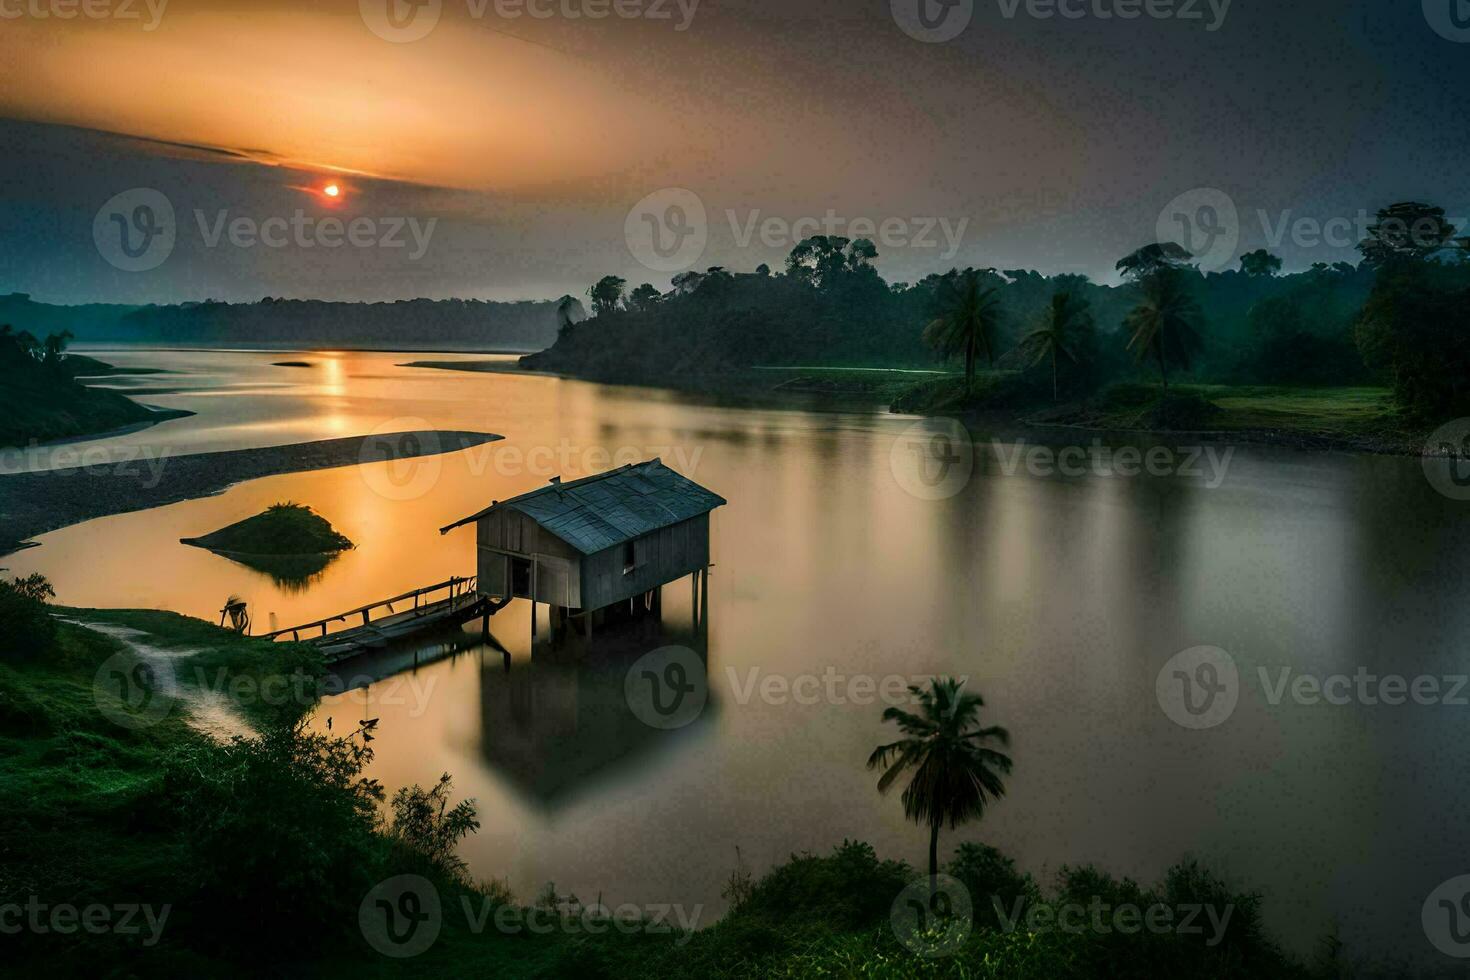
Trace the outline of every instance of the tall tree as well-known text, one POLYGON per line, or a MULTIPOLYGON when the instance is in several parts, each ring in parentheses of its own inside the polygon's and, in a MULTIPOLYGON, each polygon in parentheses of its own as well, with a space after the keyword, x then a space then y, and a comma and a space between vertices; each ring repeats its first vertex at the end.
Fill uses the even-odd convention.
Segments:
POLYGON ((1241 272, 1251 277, 1271 277, 1280 271, 1283 265, 1283 260, 1264 249, 1259 249, 1240 256, 1241 272))
POLYGON ((1127 346, 1139 360, 1151 355, 1156 359, 1166 393, 1168 385, 1168 366, 1173 363, 1188 371, 1193 353, 1200 347, 1201 308, 1185 284, 1183 273, 1179 269, 1160 268, 1142 280, 1142 300, 1128 315, 1124 323, 1130 338, 1127 346))
POLYGON ((996 335, 1002 315, 998 287, 986 287, 979 271, 968 269, 963 272, 952 273, 941 280, 938 295, 937 316, 925 327, 923 340, 946 360, 963 354, 965 366, 966 392, 972 391, 978 354, 983 353, 990 365, 994 364, 996 335))
POLYGON ((622 299, 626 280, 618 276, 610 275, 602 278, 587 291, 592 303, 594 316, 600 316, 614 312, 622 299))
POLYGON ((1118 261, 1114 267, 1126 278, 1141 280, 1162 269, 1181 269, 1187 266, 1193 255, 1175 242, 1151 244, 1138 249, 1118 261))
POLYGON ((645 283, 640 285, 630 292, 626 301, 628 308, 637 311, 647 311, 657 304, 661 298, 661 294, 658 289, 651 284, 645 283))
POLYGON ((1069 290, 1060 290, 1053 294, 1042 325, 1022 341, 1023 350, 1033 355, 1033 367, 1050 358, 1054 403, 1058 398, 1058 362, 1060 356, 1075 364, 1078 360, 1077 346, 1082 334, 1093 330, 1094 326, 1090 303, 1080 295, 1069 290))
POLYGON ((991 745, 1009 747, 1009 732, 1000 726, 980 727, 979 712, 984 703, 981 695, 963 692, 963 683, 950 678, 936 678, 927 690, 911 685, 919 709, 915 714, 892 706, 883 712, 883 720, 896 722, 904 738, 875 748, 867 761, 867 769, 884 769, 876 788, 885 794, 907 770, 913 773, 901 797, 906 817, 930 828, 929 869, 931 888, 938 873, 938 834, 945 823, 952 829, 983 816, 987 804, 1005 795, 1002 777, 1012 771, 1012 759, 991 745))
POLYGON ((1420 261, 1448 247, 1456 246, 1455 227, 1446 221, 1444 208, 1417 202, 1400 202, 1378 211, 1375 223, 1369 227, 1367 236, 1357 247, 1369 264, 1377 268, 1401 262, 1420 261))

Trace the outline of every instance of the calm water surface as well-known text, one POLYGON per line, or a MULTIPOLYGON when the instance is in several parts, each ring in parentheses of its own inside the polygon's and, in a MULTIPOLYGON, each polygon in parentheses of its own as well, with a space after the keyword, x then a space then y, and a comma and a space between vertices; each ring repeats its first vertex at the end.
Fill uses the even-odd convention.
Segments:
MULTIPOLYGON (((175 373, 114 381, 152 404, 193 410, 195 417, 64 451, 155 456, 430 427, 496 431, 504 442, 413 464, 380 464, 259 480, 214 497, 92 522, 41 537, 42 546, 5 559, 15 573, 45 572, 68 605, 162 607, 214 619, 227 594, 246 597, 258 625, 288 626, 473 570, 473 530, 440 535, 437 528, 561 473, 568 478, 653 454, 730 500, 714 517, 707 637, 692 627, 688 581, 667 588, 663 629, 610 631, 591 645, 547 643, 544 606, 534 654, 527 603, 515 603, 492 622, 497 649, 467 632, 462 642, 348 667, 383 679, 323 703, 313 723, 381 717, 374 774, 390 789, 452 773, 457 793, 476 799, 483 828, 461 848, 476 875, 505 878, 527 900, 550 883, 587 901, 703 904, 706 923, 723 909, 719 888, 740 855, 756 873, 792 853, 864 838, 885 855, 925 861, 927 833, 904 822, 897 797, 879 798, 863 762, 875 743, 892 739, 861 678, 963 674, 1014 738, 1009 794, 978 824, 941 836, 944 849, 968 839, 994 843, 1043 880, 1064 864, 1090 862, 1149 882, 1189 854, 1266 893, 1268 926, 1302 952, 1334 928, 1354 955, 1430 956, 1419 917, 1424 898, 1444 879, 1470 871, 1465 843, 1467 706, 1273 703, 1257 671, 1328 674, 1457 675, 1465 671, 1470 510, 1433 492, 1416 460, 1264 451, 1237 452, 1218 487, 1203 476, 1036 475, 982 444, 973 478, 947 500, 921 500, 895 478, 893 446, 913 421, 874 413, 728 407, 686 396, 541 378, 400 368, 413 354, 309 353, 305 370, 271 366, 296 354, 127 350, 102 356, 175 373), (180 543, 288 499, 310 504, 359 544, 311 582, 285 583, 180 543), (696 723, 672 732, 642 726, 624 701, 623 678, 633 658, 667 642, 707 651, 709 704, 696 723), (1159 707, 1154 680, 1172 655, 1203 644, 1227 649, 1240 669, 1239 702, 1227 721, 1205 731, 1178 727, 1159 707), (818 697, 762 696, 766 676, 821 679, 818 697)), ((31 454, 26 466, 50 466, 54 450, 31 454)))

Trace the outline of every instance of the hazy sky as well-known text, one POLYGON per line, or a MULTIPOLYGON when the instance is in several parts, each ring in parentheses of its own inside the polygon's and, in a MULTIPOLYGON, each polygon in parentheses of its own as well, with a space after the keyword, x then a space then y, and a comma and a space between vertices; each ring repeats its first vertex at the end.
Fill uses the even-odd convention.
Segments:
POLYGON ((680 267, 778 265, 800 235, 821 231, 877 238, 882 273, 893 281, 969 264, 1110 276, 1114 260, 1187 217, 1209 265, 1232 265, 1240 252, 1266 245, 1296 266, 1351 258, 1359 214, 1403 198, 1433 199, 1457 217, 1470 215, 1463 77, 1470 73, 1470 27, 1457 28, 1450 0, 881 0, 352 0, 310 3, 114 0, 0 0, 0 148, 0 287, 56 302, 254 299, 264 295, 360 299, 456 296, 507 299, 578 293, 607 272, 663 286, 680 267))

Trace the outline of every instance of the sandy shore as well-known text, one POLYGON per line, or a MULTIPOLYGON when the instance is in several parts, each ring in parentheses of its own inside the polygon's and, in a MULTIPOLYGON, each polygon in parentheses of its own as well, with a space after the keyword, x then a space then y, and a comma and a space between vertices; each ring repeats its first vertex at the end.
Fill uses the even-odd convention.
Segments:
POLYGON ((95 518, 136 511, 218 493, 235 484, 268 476, 456 452, 503 438, 495 434, 455 431, 421 431, 336 439, 266 448, 184 455, 90 466, 77 470, 0 475, 0 557, 27 546, 27 538, 95 518))

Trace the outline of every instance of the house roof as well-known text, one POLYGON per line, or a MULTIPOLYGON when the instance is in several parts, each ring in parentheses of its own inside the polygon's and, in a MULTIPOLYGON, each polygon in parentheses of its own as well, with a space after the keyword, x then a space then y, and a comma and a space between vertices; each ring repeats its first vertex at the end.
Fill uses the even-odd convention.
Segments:
POLYGON ((593 554, 660 529, 699 516, 727 503, 723 498, 665 466, 658 458, 567 483, 556 482, 507 500, 493 503, 490 507, 441 529, 441 534, 480 519, 499 509, 511 509, 532 518, 538 524, 584 554, 593 554))

